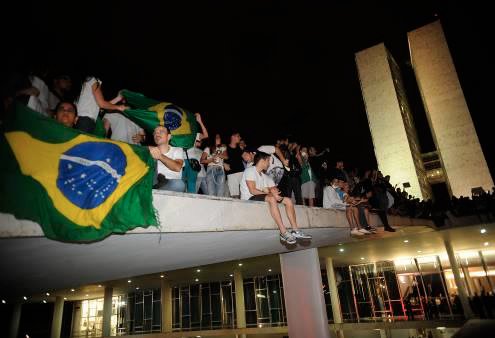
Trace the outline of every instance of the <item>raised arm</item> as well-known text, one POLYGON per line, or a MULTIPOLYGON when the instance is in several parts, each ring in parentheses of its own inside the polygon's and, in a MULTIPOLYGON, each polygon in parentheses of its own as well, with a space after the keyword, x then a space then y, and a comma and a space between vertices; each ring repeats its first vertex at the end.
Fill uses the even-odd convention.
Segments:
POLYGON ((200 138, 200 140, 205 139, 209 137, 208 132, 202 120, 200 113, 195 113, 196 120, 198 123, 201 129, 200 138))
MULTIPOLYGON (((123 105, 117 105, 105 100, 102 92, 101 87, 98 82, 97 82, 92 85, 92 88, 93 94, 97 103, 100 108, 108 110, 116 110, 123 111, 128 108, 127 106, 123 105)), ((114 100, 117 99, 116 97, 114 100)))

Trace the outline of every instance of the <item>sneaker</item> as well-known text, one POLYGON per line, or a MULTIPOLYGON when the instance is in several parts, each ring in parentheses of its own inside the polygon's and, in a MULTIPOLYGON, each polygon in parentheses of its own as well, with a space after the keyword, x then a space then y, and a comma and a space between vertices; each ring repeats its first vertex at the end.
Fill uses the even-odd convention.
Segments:
POLYGON ((281 233, 280 236, 281 241, 286 243, 290 245, 295 244, 296 244, 296 238, 288 231, 284 232, 286 233, 281 233))
POLYGON ((376 233, 377 231, 377 229, 371 226, 368 226, 363 229, 365 229, 371 233, 376 233))
POLYGON ((361 232, 356 228, 353 228, 350 233, 352 234, 350 235, 362 236, 365 234, 361 232))
POLYGON ((390 232, 395 232, 397 231, 393 228, 389 226, 388 227, 384 227, 384 230, 390 232))
POLYGON ((364 228, 362 228, 358 230, 360 232, 364 234, 370 234, 372 233, 364 228))
POLYGON ((313 236, 306 234, 300 230, 292 230, 291 232, 292 236, 296 238, 297 239, 305 239, 309 240, 313 238, 311 237, 313 236))

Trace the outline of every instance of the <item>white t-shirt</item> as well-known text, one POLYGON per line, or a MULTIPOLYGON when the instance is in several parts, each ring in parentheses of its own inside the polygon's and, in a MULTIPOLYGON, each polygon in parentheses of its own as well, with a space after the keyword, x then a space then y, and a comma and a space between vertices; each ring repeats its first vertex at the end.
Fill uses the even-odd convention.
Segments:
MULTIPOLYGON (((166 179, 181 179, 182 177, 182 167, 181 170, 177 172, 173 171, 168 168, 159 160, 157 162, 157 173, 164 175, 166 179)), ((184 156, 183 153, 183 149, 178 147, 174 147, 170 146, 168 152, 164 154, 162 154, 166 156, 173 160, 175 160, 179 159, 183 160, 184 156)))
POLYGON ((128 143, 133 144, 140 144, 133 141, 132 138, 135 135, 139 133, 144 133, 143 129, 136 124, 132 121, 119 113, 109 113, 105 114, 104 118, 109 121, 112 131, 111 139, 128 143))
POLYGON ((240 184, 240 192, 242 200, 249 200, 253 196, 250 192, 246 182, 247 180, 255 182, 256 189, 262 190, 264 188, 268 188, 276 186, 273 181, 270 177, 263 173, 258 173, 255 166, 250 167, 246 168, 243 174, 240 184))
MULTIPOLYGON (((187 149, 187 154, 190 160, 191 159, 195 159, 199 161, 200 161, 203 152, 200 148, 194 147, 187 149)), ((206 172, 203 165, 201 163, 201 170, 199 171, 197 176, 200 177, 206 177, 206 172)))
POLYGON ((266 172, 268 176, 272 178, 276 184, 280 183, 280 179, 281 180, 284 173, 284 166, 281 160, 275 155, 275 151, 276 147, 272 145, 259 146, 258 151, 266 153, 271 155, 270 160, 270 165, 266 172))
MULTIPOLYGON (((218 158, 218 162, 212 162, 208 163, 208 166, 219 166, 223 168, 223 164, 224 160, 222 158, 218 158)), ((220 146, 216 148, 216 154, 221 154, 226 151, 226 147, 224 146, 220 146)), ((210 148, 208 147, 207 146, 204 150, 204 152, 208 155, 207 158, 208 159, 212 158, 213 156, 214 155, 210 154, 210 148)))
POLYGON ((30 96, 28 103, 28 107, 46 116, 50 116, 50 112, 49 99, 50 91, 48 87, 44 81, 40 78, 36 76, 30 76, 31 85, 39 90, 39 96, 30 96))
POLYGON ((76 103, 78 112, 78 116, 84 116, 92 118, 95 121, 98 115, 100 108, 97 103, 92 89, 93 84, 97 83, 101 86, 102 82, 93 77, 91 77, 83 84, 81 92, 78 100, 76 103))

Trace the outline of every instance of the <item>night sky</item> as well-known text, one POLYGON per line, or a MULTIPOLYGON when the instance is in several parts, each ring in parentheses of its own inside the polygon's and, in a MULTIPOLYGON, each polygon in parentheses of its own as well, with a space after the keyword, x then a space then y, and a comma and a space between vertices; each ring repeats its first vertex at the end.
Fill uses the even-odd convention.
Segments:
POLYGON ((406 33, 440 18, 442 23, 468 104, 493 176, 495 159, 489 114, 489 92, 484 80, 490 68, 488 62, 488 9, 472 4, 454 5, 436 1, 392 2, 354 1, 338 2, 249 0, 245 1, 163 1, 76 2, 68 1, 47 5, 44 1, 18 3, 15 8, 4 13, 12 20, 1 30, 5 33, 3 70, 41 65, 66 67, 77 72, 87 68, 102 79, 105 96, 110 99, 121 87, 140 92, 150 97, 175 103, 190 110, 202 112, 210 133, 220 132, 226 137, 232 129, 238 129, 250 145, 272 143, 278 134, 293 133, 303 143, 330 148, 333 158, 343 158, 350 166, 369 167, 376 164, 354 60, 354 53, 381 42, 385 43, 403 70, 423 150, 430 151, 433 147, 409 62, 406 33))

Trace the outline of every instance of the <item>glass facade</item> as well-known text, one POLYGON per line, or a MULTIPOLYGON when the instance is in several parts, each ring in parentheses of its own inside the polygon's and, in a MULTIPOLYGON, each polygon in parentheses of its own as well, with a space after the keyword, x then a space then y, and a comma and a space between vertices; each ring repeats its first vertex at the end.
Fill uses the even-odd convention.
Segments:
POLYGON ((244 294, 246 317, 246 327, 252 327, 283 326, 287 323, 284 301, 282 278, 281 275, 271 275, 244 279, 244 294))
POLYGON ((142 290, 138 290, 127 294, 127 303, 124 302, 120 308, 119 315, 120 322, 118 327, 119 335, 149 333, 161 331, 161 294, 160 289, 146 289, 142 290))
MULTIPOLYGON (((81 301, 74 304, 73 320, 72 337, 76 338, 89 337, 102 337, 103 329, 103 308, 104 298, 99 298, 95 299, 81 301)), ((119 314, 122 302, 122 296, 114 296, 112 299, 111 333, 112 336, 118 335, 119 331, 117 329, 121 320, 119 314)))
POLYGON ((221 282, 215 282, 187 285, 176 287, 173 288, 173 314, 172 319, 174 331, 207 330, 227 328, 235 328, 235 284, 231 281, 223 281, 221 282))
MULTIPOLYGON (((394 261, 385 261, 335 267, 336 283, 344 322, 361 322, 411 320, 437 320, 462 318, 462 313, 456 287, 447 257, 434 255, 399 259, 394 261)), ((233 280, 176 286, 172 288, 172 319, 173 331, 194 331, 236 328, 236 289, 233 280)), ((111 336, 161 332, 161 289, 145 289, 134 291, 125 295, 117 295, 112 298, 111 336)), ((276 274, 246 278, 243 282, 246 323, 247 327, 271 327, 287 325, 282 275, 276 274)), ((460 268, 462 281, 470 297, 491 291, 495 282, 495 251, 484 251, 456 252, 457 262, 460 268)), ((102 337, 104 298, 79 301, 74 304, 72 337, 102 337)), ((329 322, 333 322, 331 300, 326 271, 322 270, 322 290, 329 322)))

